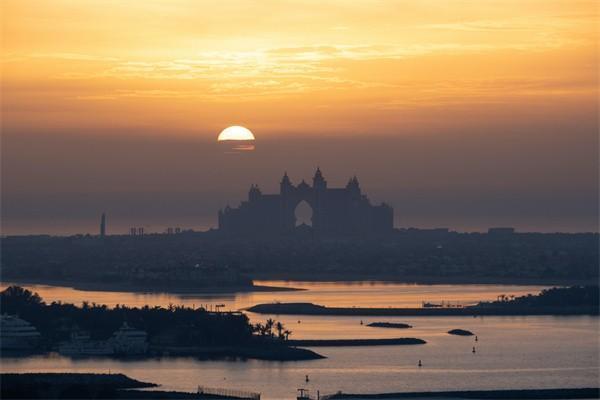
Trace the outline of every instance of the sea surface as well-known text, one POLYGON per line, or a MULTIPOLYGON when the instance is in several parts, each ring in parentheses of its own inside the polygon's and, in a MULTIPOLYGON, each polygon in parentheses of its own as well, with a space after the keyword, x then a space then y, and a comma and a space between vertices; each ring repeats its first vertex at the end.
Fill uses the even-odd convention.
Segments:
MULTIPOLYGON (((263 399, 294 399, 298 388, 309 388, 312 394, 327 394, 339 391, 369 393, 408 391, 593 387, 598 385, 599 370, 600 318, 587 316, 565 317, 540 316, 522 317, 427 317, 273 316, 248 313, 252 321, 263 321, 270 317, 281 321, 293 332, 291 338, 361 338, 416 337, 427 341, 426 345, 359 347, 320 347, 312 349, 328 358, 322 360, 283 362, 250 360, 244 361, 204 361, 191 358, 169 358, 145 360, 73 359, 55 355, 20 358, 2 358, 1 372, 74 372, 123 373, 137 379, 161 384, 161 390, 195 391, 198 386, 219 387, 260 392, 263 399), (406 322, 414 327, 404 330, 367 327, 367 323, 377 321, 406 322), (448 335, 447 331, 454 328, 468 329, 477 334, 478 339, 448 335), (419 359, 424 366, 417 366, 419 359)), ((217 304, 225 304, 224 309, 235 310, 266 302, 312 302, 329 306, 396 307, 420 306, 423 301, 439 302, 446 301, 468 304, 481 300, 493 300, 500 294, 517 295, 539 292, 542 286, 472 285, 412 285, 371 282, 347 283, 262 281, 258 284, 273 286, 285 286, 308 289, 301 291, 207 295, 142 294, 114 292, 82 291, 70 288, 30 285, 24 285, 37 292, 47 301, 59 300, 66 302, 80 303, 84 300, 101 304, 154 305, 182 304, 213 307, 217 304)))

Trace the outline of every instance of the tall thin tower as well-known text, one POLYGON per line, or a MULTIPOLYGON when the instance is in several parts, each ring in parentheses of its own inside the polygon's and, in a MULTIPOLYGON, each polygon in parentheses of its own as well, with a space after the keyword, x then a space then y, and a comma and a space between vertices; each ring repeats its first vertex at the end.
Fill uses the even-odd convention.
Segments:
POLYGON ((104 213, 102 213, 100 225, 100 235, 101 237, 105 237, 106 233, 106 214, 104 213))

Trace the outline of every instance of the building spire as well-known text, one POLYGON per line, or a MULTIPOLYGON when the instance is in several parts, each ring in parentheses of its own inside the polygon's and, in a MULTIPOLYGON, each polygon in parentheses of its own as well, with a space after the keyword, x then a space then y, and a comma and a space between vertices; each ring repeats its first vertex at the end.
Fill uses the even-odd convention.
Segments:
POLYGON ((318 166, 315 173, 315 178, 321 178, 322 180, 323 176, 322 173, 319 166, 318 166))
POLYGON ((105 237, 106 233, 106 214, 104 211, 101 216, 100 229, 100 235, 101 237, 105 237))

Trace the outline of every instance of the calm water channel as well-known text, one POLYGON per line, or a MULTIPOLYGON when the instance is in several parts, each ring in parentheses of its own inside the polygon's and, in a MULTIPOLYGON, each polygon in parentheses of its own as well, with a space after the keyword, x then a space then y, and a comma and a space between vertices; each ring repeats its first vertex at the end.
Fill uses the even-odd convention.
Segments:
MULTIPOLYGON (((596 387, 600 370, 598 353, 600 320, 596 317, 365 317, 273 316, 293 331, 292 338, 351 338, 412 336, 424 339, 429 343, 418 346, 403 346, 320 348, 313 349, 329 358, 321 360, 296 362, 238 361, 201 361, 189 358, 119 361, 107 359, 91 359, 75 360, 55 355, 24 358, 2 358, 1 368, 3 372, 67 371, 88 372, 122 372, 134 378, 161 384, 161 389, 193 391, 198 385, 231 388, 261 392, 264 399, 293 399, 296 388, 307 387, 313 392, 330 393, 340 390, 347 392, 389 392, 396 391, 583 387, 596 387), (361 318, 364 323, 384 320, 410 323, 414 328, 407 330, 372 328, 360 324, 361 318), (450 336, 444 332, 454 328, 470 329, 478 335, 478 343, 473 338, 450 336), (423 360, 423 367, 417 368, 418 359, 423 360), (308 373, 310 383, 303 380, 308 373)), ((419 306, 422 301, 448 301, 466 303, 497 298, 498 294, 515 294, 534 293, 544 288, 537 286, 474 285, 411 285, 362 282, 356 283, 265 282, 258 284, 304 288, 308 290, 288 292, 263 292, 208 296, 203 295, 141 294, 74 290, 70 288, 33 285, 24 285, 38 293, 47 301, 59 300, 76 303, 87 301, 112 305, 225 304, 227 309, 240 309, 259 303, 278 301, 303 301, 332 306, 419 306)), ((263 321, 270 316, 249 314, 253 321, 263 321)))

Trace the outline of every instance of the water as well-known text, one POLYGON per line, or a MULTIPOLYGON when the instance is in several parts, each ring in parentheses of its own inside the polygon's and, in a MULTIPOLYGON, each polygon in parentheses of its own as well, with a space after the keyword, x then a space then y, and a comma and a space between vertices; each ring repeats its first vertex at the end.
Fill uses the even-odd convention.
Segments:
MULTIPOLYGON (((372 393, 379 392, 441 390, 583 387, 596 387, 599 374, 598 335, 600 327, 599 317, 560 317, 542 316, 520 317, 374 317, 272 316, 282 321, 293 333, 293 338, 366 338, 410 336, 425 339, 428 344, 416 346, 348 347, 313 348, 328 359, 296 362, 242 361, 203 361, 187 358, 122 361, 103 359, 73 360, 55 355, 24 358, 3 358, 1 366, 2 372, 121 372, 137 379, 162 384, 160 389, 194 391, 198 385, 231 388, 261 392, 264 399, 293 399, 296 388, 307 387, 313 392, 330 393, 338 391, 372 393), (414 326, 410 329, 404 330, 366 327, 367 323, 376 321, 406 322, 414 326), (445 333, 452 328, 470 329, 478 335, 478 343, 471 337, 457 337, 445 333), (418 359, 423 361, 423 368, 417 368, 418 359), (306 374, 311 378, 309 383, 303 382, 306 374)), ((498 294, 519 294, 518 290, 537 292, 539 287, 515 287, 484 285, 453 285, 341 284, 292 282, 288 285, 308 287, 308 291, 241 294, 210 297, 200 296, 180 298, 172 295, 143 295, 127 293, 83 292, 65 288, 33 287, 48 301, 55 295, 63 295, 62 300, 79 303, 84 300, 111 298, 111 304, 198 304, 203 302, 227 302, 232 309, 277 299, 284 301, 311 301, 327 305, 385 306, 403 306, 420 304, 421 300, 454 300, 493 299, 498 294)), ((252 320, 264 320, 270 316, 249 314, 252 320)))
MULTIPOLYGON (((494 285, 427 285, 375 282, 311 282, 289 281, 255 281, 256 285, 304 289, 295 291, 266 291, 241 293, 193 294, 114 292, 100 291, 86 291, 60 286, 36 285, 22 285, 40 294, 46 302, 59 301, 78 304, 84 301, 106 304, 111 307, 117 304, 124 304, 132 306, 183 304, 189 306, 225 304, 225 310, 237 310, 262 303, 281 302, 310 302, 327 306, 353 307, 420 307, 423 301, 439 302, 444 301, 458 302, 469 304, 482 300, 495 300, 499 294, 524 295, 530 293, 537 293, 546 286, 494 285)), ((0 285, 1 291, 11 284, 3 281, 0 285)))

